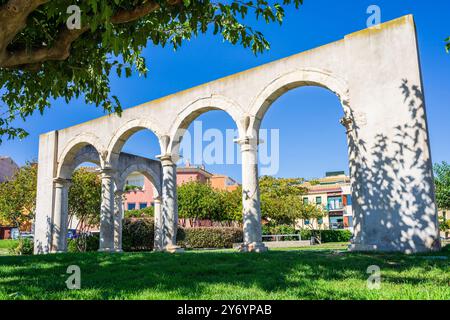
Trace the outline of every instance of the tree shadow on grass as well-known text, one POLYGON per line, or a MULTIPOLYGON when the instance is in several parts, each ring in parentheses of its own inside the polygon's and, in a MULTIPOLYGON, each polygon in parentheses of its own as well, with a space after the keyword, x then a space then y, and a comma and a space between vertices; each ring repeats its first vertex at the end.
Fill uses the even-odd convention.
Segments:
POLYGON ((445 281, 445 273, 448 277, 448 260, 428 260, 417 257, 390 254, 376 255, 346 253, 337 255, 330 252, 298 252, 278 251, 261 254, 217 253, 200 253, 191 252, 179 255, 172 255, 161 253, 89 254, 59 254, 44 256, 22 257, 0 257, 0 299, 22 298, 27 299, 142 299, 286 299, 363 299, 371 296, 366 287, 367 275, 366 270, 369 265, 378 265, 388 276, 383 278, 384 282, 398 286, 423 284, 437 287, 448 285, 445 281), (69 265, 78 265, 81 270, 81 290, 67 290, 65 283, 69 275, 66 271, 69 265), (426 277, 422 276, 431 269, 443 277, 426 277), (421 271, 411 273, 412 269, 421 271))

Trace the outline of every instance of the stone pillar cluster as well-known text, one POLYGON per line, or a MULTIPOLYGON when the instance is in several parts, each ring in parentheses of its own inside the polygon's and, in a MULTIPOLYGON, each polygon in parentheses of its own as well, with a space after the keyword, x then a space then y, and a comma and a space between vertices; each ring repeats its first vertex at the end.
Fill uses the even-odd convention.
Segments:
MULTIPOLYGON (((246 138, 237 141, 240 145, 242 157, 242 189, 244 237, 244 242, 240 250, 244 252, 261 252, 267 250, 262 241, 259 184, 258 185, 257 143, 255 139, 246 138)), ((161 190, 155 191, 154 206, 155 216, 154 214, 155 230, 154 247, 156 251, 180 252, 184 250, 176 244, 178 221, 177 188, 177 175, 175 162, 170 154, 159 156, 162 170, 161 183, 161 190)), ((118 190, 116 178, 118 173, 111 167, 105 167, 100 171, 102 188, 101 195, 100 228, 100 235, 99 252, 122 252, 122 224, 124 213, 123 201, 124 191, 118 190)), ((68 189, 71 181, 57 177, 54 181, 54 204, 52 240, 52 252, 65 252, 67 248, 68 202, 68 189)))

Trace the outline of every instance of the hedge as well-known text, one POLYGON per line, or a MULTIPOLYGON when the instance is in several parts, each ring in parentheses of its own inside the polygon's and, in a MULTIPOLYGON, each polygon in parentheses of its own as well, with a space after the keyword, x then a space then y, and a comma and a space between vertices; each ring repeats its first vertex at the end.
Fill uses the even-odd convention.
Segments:
POLYGON ((83 235, 77 238, 73 239, 68 239, 68 252, 85 252, 98 251, 99 247, 99 238, 100 240, 99 234, 93 234, 89 235, 83 235))
MULTIPOLYGON (((123 222, 122 239, 122 247, 123 251, 131 252, 132 251, 149 251, 153 250, 154 240, 154 223, 152 218, 130 219, 125 218, 123 222)), ((84 236, 74 239, 68 239, 68 252, 74 252, 97 251, 99 248, 99 234, 94 234, 92 235, 84 236)))
POLYGON ((152 218, 142 218, 140 219, 124 219, 123 225, 122 236, 122 249, 125 251, 149 251, 153 250, 154 244, 154 222, 152 218))
MULTIPOLYGON (((302 240, 309 240, 314 232, 316 234, 320 234, 321 238, 321 242, 349 242, 353 234, 348 230, 317 230, 305 229, 295 230, 294 226, 288 225, 276 225, 274 226, 264 225, 262 229, 264 235, 289 234, 300 234, 302 240)), ((287 237, 283 240, 295 240, 287 237)))
POLYGON ((232 248, 233 243, 239 243, 243 241, 243 232, 241 228, 225 227, 200 227, 196 228, 178 228, 177 239, 177 245, 187 248, 232 248))
MULTIPOLYGON (((348 230, 314 230, 314 233, 315 232, 320 234, 321 240, 322 243, 331 242, 349 242, 352 236, 352 233, 348 230)), ((312 232, 313 230, 307 229, 301 229, 300 231, 301 239, 303 240, 307 240, 311 238, 312 232)))

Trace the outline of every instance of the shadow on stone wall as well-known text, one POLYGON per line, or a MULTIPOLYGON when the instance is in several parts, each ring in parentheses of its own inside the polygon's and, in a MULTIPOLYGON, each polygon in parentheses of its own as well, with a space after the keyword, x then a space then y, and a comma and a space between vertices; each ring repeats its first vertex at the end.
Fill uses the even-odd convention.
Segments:
POLYGON ((437 220, 434 197, 434 186, 431 161, 427 150, 423 150, 424 146, 429 145, 424 102, 424 98, 419 86, 409 84, 407 79, 403 79, 399 88, 404 96, 404 106, 408 108, 410 117, 408 122, 394 127, 395 135, 390 138, 382 133, 376 134, 374 145, 369 145, 360 137, 358 123, 353 114, 349 114, 353 129, 349 133, 349 154, 350 170, 354 198, 353 205, 355 216, 355 230, 361 230, 355 237, 356 249, 413 252, 439 248, 440 244, 437 231, 437 220), (363 155, 369 152, 374 160, 370 162, 363 155), (422 180, 417 179, 422 176, 422 180))

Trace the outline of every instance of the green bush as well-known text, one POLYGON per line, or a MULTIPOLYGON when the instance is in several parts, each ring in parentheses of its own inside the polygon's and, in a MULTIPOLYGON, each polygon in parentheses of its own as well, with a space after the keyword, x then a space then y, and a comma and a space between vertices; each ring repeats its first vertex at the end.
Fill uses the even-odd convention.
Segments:
POLYGON ((302 229, 296 232, 299 233, 300 233, 301 239, 304 240, 309 240, 311 238, 312 234, 312 230, 310 229, 302 229))
POLYGON ((94 234, 90 235, 80 235, 78 238, 74 239, 68 239, 68 245, 67 243, 68 249, 67 247, 68 252, 85 252, 98 251, 99 247, 99 238, 100 240, 99 234, 94 234))
POLYGON ((348 230, 321 230, 320 233, 322 242, 349 242, 352 236, 352 233, 348 230))
POLYGON ((17 255, 32 255, 34 250, 34 245, 33 240, 26 238, 24 239, 19 239, 13 246, 9 248, 9 252, 12 254, 17 255))
POLYGON ((154 207, 150 206, 142 209, 130 210, 125 211, 124 215, 126 219, 127 218, 150 218, 154 216, 154 207))
POLYGON ((149 251, 153 250, 154 242, 154 222, 152 218, 141 218, 139 219, 124 219, 123 225, 122 238, 122 249, 125 251, 149 251))
POLYGON ((352 236, 352 233, 348 230, 318 230, 304 229, 299 230, 301 237, 302 240, 309 240, 313 234, 319 234, 322 243, 333 242, 349 242, 352 236))
POLYGON ((241 228, 223 227, 201 227, 197 228, 179 228, 177 235, 177 244, 186 248, 232 248, 233 243, 238 243, 243 241, 243 232, 241 228))

